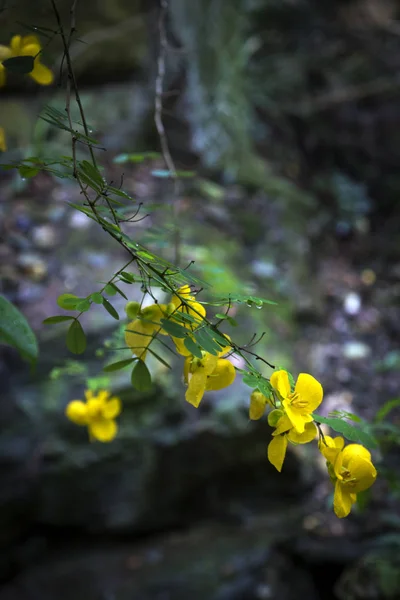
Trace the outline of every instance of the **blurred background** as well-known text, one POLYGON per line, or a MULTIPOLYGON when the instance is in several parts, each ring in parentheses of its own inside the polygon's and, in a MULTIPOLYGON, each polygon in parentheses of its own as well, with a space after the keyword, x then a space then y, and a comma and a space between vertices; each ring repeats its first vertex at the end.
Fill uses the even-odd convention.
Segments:
MULTIPOLYGON (((368 420, 381 445, 373 457, 380 476, 370 493, 345 521, 337 519, 332 510, 332 487, 315 445, 290 449, 281 475, 265 458, 271 431, 265 419, 255 423, 248 420, 249 390, 239 379, 227 390, 207 394, 197 411, 185 403, 180 361, 168 354, 172 369, 150 360, 155 389, 144 395, 132 389, 127 372, 102 373, 103 364, 130 357, 123 340, 123 297, 110 299, 122 316, 119 324, 99 305, 83 316, 90 343, 84 355, 75 358, 65 348, 65 326, 43 327, 42 319, 61 313, 55 299, 66 291, 83 297, 97 290, 128 260, 125 251, 89 219, 68 205, 82 201, 76 183, 43 172, 33 177, 0 167, 0 291, 23 311, 40 340, 40 359, 34 374, 11 348, 0 346, 0 598, 6 600, 293 600, 306 595, 309 600, 400 599, 399 422, 400 312, 400 6, 396 0, 169 0, 166 18, 166 67, 162 114, 169 146, 177 169, 194 173, 175 186, 167 176, 154 121, 155 85, 160 44, 160 3, 156 0, 87 0, 76 3, 76 33, 70 50, 90 131, 104 149, 97 154, 105 176, 134 197, 145 219, 125 226, 130 237, 173 261, 178 243, 181 267, 195 260, 191 271, 211 284, 214 295, 245 291, 278 302, 261 309, 239 304, 235 316, 241 326, 225 331, 245 345, 254 333, 266 332, 255 350, 270 362, 297 372, 309 372, 321 381, 326 395, 320 413, 343 409, 368 420), (110 389, 124 400, 119 433, 113 444, 88 443, 86 431, 68 423, 63 413, 68 400, 81 397, 86 387, 110 389)), ((13 34, 29 35, 36 26, 43 48, 42 62, 54 69, 56 84, 44 89, 25 77, 12 76, 0 93, 0 123, 8 140, 1 164, 33 156, 44 158, 71 155, 69 136, 38 117, 47 104, 63 112, 65 99, 62 47, 51 5, 43 0, 3 0, 0 4, 0 44, 8 45, 13 34)), ((70 29, 70 0, 57 0, 64 27, 70 29)), ((141 300, 140 288, 120 286, 131 300, 141 300)))

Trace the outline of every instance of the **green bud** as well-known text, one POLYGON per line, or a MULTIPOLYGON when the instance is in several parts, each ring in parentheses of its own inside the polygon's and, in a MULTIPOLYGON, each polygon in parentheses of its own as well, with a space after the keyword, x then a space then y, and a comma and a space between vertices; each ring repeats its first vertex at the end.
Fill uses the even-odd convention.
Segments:
POLYGON ((136 318, 138 314, 140 309, 140 304, 135 301, 131 301, 127 303, 125 307, 125 311, 128 317, 132 320, 136 318))
POLYGON ((279 420, 283 415, 284 411, 277 409, 273 409, 268 415, 268 424, 272 427, 276 427, 277 424, 279 420))

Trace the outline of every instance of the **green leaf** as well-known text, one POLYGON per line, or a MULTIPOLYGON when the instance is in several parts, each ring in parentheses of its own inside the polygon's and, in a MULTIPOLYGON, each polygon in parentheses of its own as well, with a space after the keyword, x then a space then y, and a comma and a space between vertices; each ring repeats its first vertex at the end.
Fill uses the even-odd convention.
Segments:
POLYGON ((329 417, 325 417, 313 413, 312 416, 316 422, 325 424, 327 425, 336 432, 342 434, 347 439, 354 442, 362 444, 368 448, 377 448, 377 442, 374 437, 370 435, 370 433, 339 418, 329 417))
POLYGON ((31 365, 35 365, 38 355, 38 346, 36 337, 24 316, 15 306, 0 294, 0 343, 15 347, 19 352, 21 357, 31 363, 31 365))
POLYGON ((171 366, 160 356, 153 350, 151 349, 153 348, 148 347, 148 351, 161 363, 166 367, 171 370, 171 366))
POLYGON ((70 326, 67 332, 66 341, 67 347, 72 353, 77 354, 81 354, 85 351, 87 343, 86 340, 86 336, 82 327, 78 320, 74 320, 70 326))
POLYGON ((117 293, 121 295, 124 299, 128 300, 128 298, 125 294, 125 293, 120 290, 115 283, 109 283, 105 290, 109 295, 114 295, 117 293), (107 290, 107 289, 110 285, 113 290, 114 290, 114 294, 110 294, 107 290))
POLYGON ((113 363, 112 363, 103 367, 103 371, 108 372, 110 372, 120 370, 124 368, 134 362, 138 360, 137 358, 130 358, 128 359, 123 360, 113 363))
POLYGON ((64 316, 60 315, 58 316, 54 316, 46 318, 42 323, 47 325, 48 324, 54 324, 63 322, 68 321, 74 319, 74 317, 72 316, 64 316))
POLYGON ((117 164, 123 164, 127 162, 140 163, 147 159, 156 159, 162 156, 158 153, 154 152, 145 152, 141 153, 132 153, 130 154, 126 153, 118 155, 112 161, 117 164))
POLYGON ((196 330, 193 334, 194 338, 201 348, 213 355, 217 356, 221 349, 220 345, 211 338, 206 330, 204 328, 196 330))
POLYGON ((119 315, 115 308, 112 306, 106 298, 103 298, 103 305, 104 307, 107 311, 114 319, 119 320, 119 315))
POLYGON ((28 74, 32 72, 34 68, 34 56, 17 56, 6 59, 2 61, 2 65, 8 70, 13 73, 20 74, 28 74))
POLYGON ((228 316, 225 314, 220 313, 216 313, 215 317, 219 319, 226 320, 228 319, 228 316))
POLYGON ((131 380, 133 387, 137 390, 141 392, 148 391, 151 387, 152 384, 151 375, 146 365, 142 360, 138 360, 135 366, 132 371, 131 380))
POLYGON ((203 357, 201 349, 193 340, 192 338, 188 336, 184 341, 184 344, 188 351, 193 355, 200 359, 203 357))
POLYGON ((31 178, 35 176, 40 172, 40 168, 35 167, 27 165, 22 165, 18 167, 18 171, 21 177, 24 178, 31 178))
POLYGON ((102 295, 98 292, 95 292, 90 295, 90 299, 96 304, 103 304, 103 299, 102 295))
POLYGON ((80 311, 81 312, 85 312, 89 310, 91 306, 91 303, 89 299, 88 298, 83 300, 76 305, 76 310, 80 311))
POLYGON ((395 408, 399 407, 400 405, 400 398, 396 398, 389 401, 384 404, 377 412, 374 419, 375 423, 378 423, 384 420, 387 415, 395 408))
POLYGON ((119 275, 120 278, 124 277, 123 278, 126 283, 132 283, 136 281, 135 276, 132 274, 128 272, 124 271, 122 271, 119 275))
POLYGON ((83 298, 80 298, 72 294, 61 294, 57 299, 57 305, 61 308, 65 309, 66 310, 74 310, 77 304, 83 300, 83 298))
POLYGON ((188 334, 188 330, 180 325, 168 319, 161 319, 160 322, 164 330, 170 335, 174 337, 184 339, 188 334))
POLYGON ((112 296, 116 295, 118 291, 118 289, 110 283, 111 284, 107 284, 104 290, 107 295, 112 296))

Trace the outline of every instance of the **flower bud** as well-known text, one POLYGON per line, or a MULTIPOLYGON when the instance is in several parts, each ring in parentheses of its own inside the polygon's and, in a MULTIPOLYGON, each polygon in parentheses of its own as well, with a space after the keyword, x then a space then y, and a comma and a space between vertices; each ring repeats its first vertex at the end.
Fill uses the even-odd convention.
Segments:
POLYGON ((284 411, 277 409, 273 409, 268 415, 268 424, 272 427, 276 427, 277 424, 279 420, 283 415, 284 411))
POLYGON ((125 311, 128 317, 133 320, 137 316, 140 309, 140 304, 135 301, 131 301, 127 303, 125 307, 125 311))

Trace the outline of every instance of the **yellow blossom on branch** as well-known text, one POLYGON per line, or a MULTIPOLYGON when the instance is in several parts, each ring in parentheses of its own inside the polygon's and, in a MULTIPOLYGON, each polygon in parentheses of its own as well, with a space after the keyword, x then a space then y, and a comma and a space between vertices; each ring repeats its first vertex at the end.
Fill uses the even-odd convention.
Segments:
POLYGON ((6 141, 5 132, 4 128, 0 127, 0 151, 5 152, 7 149, 6 141))
POLYGON ((294 390, 292 393, 287 371, 281 370, 275 372, 271 375, 270 382, 273 387, 277 392, 283 407, 295 430, 300 434, 304 432, 306 423, 313 422, 312 412, 321 404, 323 396, 323 390, 321 384, 311 375, 304 373, 299 374, 294 390))
POLYGON ((122 408, 119 397, 111 397, 109 392, 102 390, 95 396, 92 391, 88 390, 85 393, 86 402, 79 400, 72 400, 67 406, 65 412, 68 419, 78 425, 88 427, 90 438, 103 442, 110 442, 117 436, 118 427, 115 419, 120 413, 122 408))
POLYGON ((155 336, 159 334, 168 335, 163 329, 161 323, 161 319, 168 317, 167 305, 163 304, 153 304, 138 312, 138 317, 129 323, 125 329, 125 339, 127 346, 131 349, 132 353, 142 360, 145 360, 148 348, 155 336))
MULTIPOLYGON (((272 435, 274 436, 268 447, 268 459, 275 468, 280 472, 281 472, 286 453, 288 442, 297 445, 311 442, 317 436, 317 429, 314 423, 310 422, 305 424, 304 430, 301 434, 296 431, 287 415, 282 413, 282 411, 272 411, 269 416, 270 417, 274 415, 274 413, 281 413, 281 415, 276 424, 276 428, 272 435)), ((269 421, 271 425, 271 420, 269 417, 269 421)))
POLYGON ((54 78, 52 71, 40 62, 41 45, 39 40, 36 35, 23 36, 17 35, 12 37, 11 41, 9 46, 0 45, 0 87, 4 86, 6 82, 6 69, 2 63, 7 59, 22 56, 29 56, 34 57, 33 68, 29 75, 33 79, 40 85, 49 85, 53 82, 54 78))
POLYGON ((199 405, 206 391, 215 391, 223 389, 232 384, 236 376, 236 372, 234 366, 228 359, 220 358, 204 351, 201 359, 193 356, 186 358, 184 366, 184 378, 188 386, 185 397, 188 402, 197 408, 199 405))
POLYGON ((273 407, 274 406, 271 400, 266 396, 259 391, 255 389, 250 396, 249 419, 252 420, 259 420, 263 415, 267 406, 273 407))
POLYGON ((371 487, 375 481, 377 476, 377 472, 372 462, 370 452, 363 446, 359 444, 351 444, 344 447, 344 440, 340 437, 333 439, 328 436, 324 436, 324 440, 320 441, 320 449, 328 463, 328 471, 335 486, 333 505, 335 514, 340 518, 344 518, 350 513, 352 505, 357 501, 357 494, 371 487))

